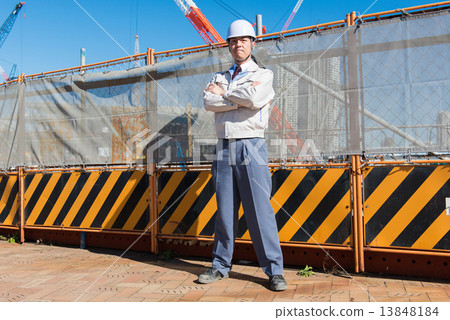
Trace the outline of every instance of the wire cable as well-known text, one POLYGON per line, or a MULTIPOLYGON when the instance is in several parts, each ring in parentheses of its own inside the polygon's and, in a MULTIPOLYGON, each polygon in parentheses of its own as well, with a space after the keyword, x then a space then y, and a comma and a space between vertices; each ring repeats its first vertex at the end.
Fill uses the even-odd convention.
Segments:
POLYGON ((241 14, 237 11, 222 1, 220 0, 214 0, 214 1, 231 14, 236 17, 240 19, 243 19, 248 21, 252 21, 253 20, 249 19, 241 14))
POLYGON ((274 26, 273 26, 269 32, 270 33, 276 32, 275 31, 276 27, 279 25, 282 20, 285 20, 285 18, 292 10, 291 8, 294 6, 297 1, 295 0, 290 4, 287 10, 274 26))

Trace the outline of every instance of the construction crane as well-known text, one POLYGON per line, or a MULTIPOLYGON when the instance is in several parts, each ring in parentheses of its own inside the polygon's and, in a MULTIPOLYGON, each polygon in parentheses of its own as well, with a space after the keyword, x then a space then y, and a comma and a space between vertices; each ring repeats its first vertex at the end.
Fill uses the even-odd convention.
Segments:
POLYGON ((304 0, 299 0, 296 4, 294 8, 284 26, 282 29, 282 31, 286 31, 294 17, 295 16, 303 1, 304 0))
POLYGON ((1 27, 0 32, 0 48, 2 47, 13 26, 19 12, 22 7, 25 3, 26 2, 19 2, 15 7, 9 16, 1 27))
MULTIPOLYGON (((26 2, 19 2, 12 11, 11 13, 3 24, 0 29, 0 48, 2 47, 12 28, 20 10, 25 3, 26 2)), ((9 81, 10 77, 6 74, 2 67, 0 65, 0 73, 5 80, 5 81, 9 81)), ((14 74, 15 72, 15 66, 14 64, 13 68, 14 74)), ((13 74, 13 72, 10 73, 13 74)))
POLYGON ((200 10, 192 0, 174 0, 175 2, 197 31, 203 39, 207 44, 212 44, 221 42, 225 42, 222 38, 206 18, 200 10))

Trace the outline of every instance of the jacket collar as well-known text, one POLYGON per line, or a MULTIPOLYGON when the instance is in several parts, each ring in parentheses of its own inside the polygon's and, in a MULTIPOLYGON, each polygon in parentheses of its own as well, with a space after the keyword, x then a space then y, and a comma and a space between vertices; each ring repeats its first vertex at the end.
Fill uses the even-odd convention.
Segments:
MULTIPOLYGON (((252 60, 250 60, 250 61, 242 65, 242 71, 245 72, 254 72, 258 70, 259 68, 259 66, 252 60)), ((234 65, 228 70, 230 73, 231 74, 233 74, 234 71, 237 66, 236 64, 232 64, 234 65)))

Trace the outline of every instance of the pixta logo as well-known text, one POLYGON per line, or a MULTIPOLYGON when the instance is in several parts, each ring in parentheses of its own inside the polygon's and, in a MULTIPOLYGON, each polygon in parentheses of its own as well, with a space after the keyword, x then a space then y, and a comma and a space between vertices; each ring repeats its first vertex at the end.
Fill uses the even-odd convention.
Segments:
POLYGON ((151 133, 150 129, 146 128, 130 138, 126 143, 126 159, 127 163, 131 163, 136 162, 136 166, 144 166, 156 163, 160 165, 165 165, 171 161, 171 144, 170 146, 171 137, 155 132, 151 133))

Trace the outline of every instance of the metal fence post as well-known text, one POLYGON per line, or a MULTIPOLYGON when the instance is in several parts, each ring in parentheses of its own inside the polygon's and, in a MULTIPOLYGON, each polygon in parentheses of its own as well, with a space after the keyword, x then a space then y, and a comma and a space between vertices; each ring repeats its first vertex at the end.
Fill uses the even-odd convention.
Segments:
POLYGON ((363 229, 362 194, 362 176, 360 156, 358 155, 352 155, 352 173, 353 195, 353 222, 355 259, 356 272, 365 272, 364 263, 364 233, 363 229))
POLYGON ((151 65, 155 63, 154 50, 155 49, 148 48, 147 50, 146 63, 147 65, 151 65))
MULTIPOLYGON (((18 181, 19 203, 19 211, 20 225, 19 229, 20 237, 20 243, 25 243, 25 233, 24 229, 25 223, 25 219, 24 196, 24 169, 23 164, 17 169, 19 170, 18 175, 18 181)), ((20 129, 24 129, 23 125, 25 118, 24 120, 23 104, 21 107, 19 104, 19 119, 20 127, 19 131, 23 131, 20 129)), ((19 156, 22 162, 24 161, 23 150, 24 146, 19 146, 19 156)), ((24 83, 25 74, 21 73, 18 77, 18 83, 24 83)), ((19 144, 24 142, 23 141, 19 141, 19 144)), ((23 101, 23 97, 19 100, 23 101)))
MULTIPOLYGON (((158 217, 158 205, 157 207, 158 195, 157 167, 156 163, 148 163, 149 186, 150 194, 150 226, 151 252, 157 255, 158 251, 157 241, 158 223, 157 224, 158 217)), ((156 106, 156 88, 150 76, 147 79, 147 120, 150 130, 153 131, 157 128, 157 114, 155 106, 156 106), (151 96, 155 94, 155 97, 151 96)), ((155 63, 154 49, 148 48, 146 60, 147 65, 151 65, 155 63)))
MULTIPOLYGON (((348 78, 348 96, 349 118, 349 146, 351 153, 361 150, 361 137, 360 122, 358 82, 358 65, 356 47, 356 33, 350 30, 347 34, 348 58, 347 62, 348 78)), ((353 222, 353 236, 355 272, 364 272, 363 232, 362 221, 362 213, 361 170, 360 155, 351 155, 351 166, 353 193, 352 201, 353 213, 352 224, 353 222)), ((346 15, 346 23, 348 27, 355 25, 356 17, 356 13, 352 12, 346 15)))
POLYGON ((157 255, 158 251, 157 240, 158 224, 157 222, 158 218, 158 214, 157 210, 158 208, 157 203, 158 199, 157 192, 158 185, 157 180, 156 163, 151 163, 151 172, 149 172, 150 186, 150 220, 151 226, 150 230, 151 236, 151 252, 157 255))
POLYGON ((23 166, 19 166, 18 182, 19 202, 19 207, 20 225, 19 229, 20 233, 20 243, 24 243, 25 241, 25 236, 24 227, 25 223, 24 192, 25 194, 24 185, 24 171, 23 166))

